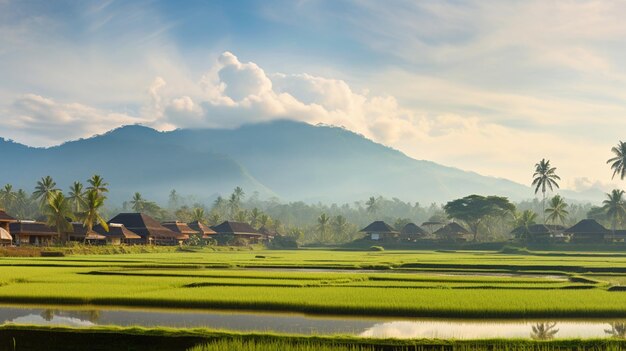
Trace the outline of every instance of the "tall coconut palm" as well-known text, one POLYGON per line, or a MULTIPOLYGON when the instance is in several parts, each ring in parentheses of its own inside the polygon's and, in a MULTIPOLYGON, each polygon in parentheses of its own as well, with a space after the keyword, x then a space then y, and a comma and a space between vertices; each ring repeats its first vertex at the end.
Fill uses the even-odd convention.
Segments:
POLYGON ((22 219, 26 218, 30 200, 28 195, 23 189, 19 189, 16 193, 13 210, 18 219, 22 219))
POLYGON ((607 197, 603 202, 603 209, 606 213, 607 217, 611 219, 612 229, 613 236, 615 235, 615 231, 618 223, 626 218, 626 204, 624 198, 625 193, 623 190, 615 189, 610 193, 606 193, 607 197))
POLYGON ((333 230, 338 240, 346 240, 348 229, 348 223, 346 219, 346 218, 341 215, 337 215, 339 216, 334 217, 332 223, 333 230))
POLYGON ((613 171, 612 180, 618 173, 623 181, 626 176, 626 142, 619 141, 618 145, 612 148, 611 150, 615 156, 607 161, 607 164, 611 164, 611 168, 613 171))
MULTIPOLYGON (((91 232, 93 228, 94 224, 98 223, 102 226, 104 230, 108 232, 109 229, 105 219, 101 216, 100 211, 103 209, 105 197, 99 194, 97 190, 94 189, 87 192, 85 199, 85 211, 81 213, 81 217, 84 227, 87 228, 87 234, 91 232)), ((85 235, 85 242, 87 238, 85 235)))
POLYGON ((239 212, 240 208, 240 204, 239 199, 235 193, 232 193, 228 201, 228 207, 231 219, 235 217, 235 215, 239 212))
POLYGON ((5 208, 3 209, 9 210, 12 208, 14 203, 16 199, 16 194, 13 190, 13 186, 11 184, 7 184, 3 187, 5 188, 0 189, 0 208, 5 208))
POLYGON ((200 207, 197 207, 192 210, 190 218, 192 221, 196 221, 200 223, 206 224, 206 216, 205 209, 200 207))
POLYGON ((241 187, 238 186, 234 189, 233 194, 234 194, 237 201, 239 203, 242 201, 245 195, 245 193, 241 187))
POLYGON ((142 212, 146 209, 145 208, 146 201, 139 192, 136 192, 133 196, 132 200, 130 201, 132 208, 135 212, 142 212))
POLYGON ((56 186, 56 182, 49 176, 47 176, 38 181, 33 194, 34 199, 40 201, 40 205, 42 208, 45 207, 60 190, 56 186))
POLYGON ((378 212, 379 208, 379 204, 376 198, 372 196, 373 197, 370 197, 366 203, 366 208, 367 212, 371 215, 375 215, 378 212))
POLYGON ((554 224, 563 224, 569 213, 567 209, 568 205, 560 195, 556 195, 549 200, 549 207, 545 211, 547 215, 547 220, 554 224))
POLYGON ((61 191, 53 192, 48 203, 43 206, 43 212, 47 218, 47 225, 56 229, 63 244, 67 241, 67 234, 73 232, 73 227, 69 220, 76 220, 69 203, 61 191))
POLYGON ((542 208, 544 223, 546 222, 545 209, 546 192, 548 189, 552 191, 554 187, 559 188, 558 180, 561 178, 556 174, 556 168, 551 166, 549 160, 543 159, 535 165, 535 171, 533 175, 533 180, 532 184, 535 188, 535 195, 541 190, 542 194, 542 208))
POLYGON ((83 189, 83 184, 76 181, 70 187, 68 199, 70 202, 75 213, 79 213, 82 211, 85 204, 85 193, 83 189))
POLYGON ((256 207, 251 210, 249 215, 250 219, 250 225, 255 228, 260 228, 259 225, 259 221, 262 214, 262 212, 256 207))
POLYGON ((324 243, 328 241, 327 235, 330 223, 330 217, 328 216, 324 213, 323 213, 318 217, 317 222, 317 230, 319 234, 320 242, 324 243))
POLYGON ((101 176, 96 174, 91 177, 88 181, 90 185, 87 189, 87 191, 96 191, 96 192, 99 196, 103 196, 103 194, 108 192, 108 185, 101 176))

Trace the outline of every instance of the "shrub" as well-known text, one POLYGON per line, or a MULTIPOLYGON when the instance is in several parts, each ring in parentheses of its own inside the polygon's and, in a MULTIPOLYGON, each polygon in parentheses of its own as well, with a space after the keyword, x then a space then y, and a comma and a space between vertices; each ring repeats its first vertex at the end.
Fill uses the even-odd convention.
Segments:
POLYGON ((384 251, 384 247, 380 246, 378 246, 374 245, 369 248, 370 251, 384 251))

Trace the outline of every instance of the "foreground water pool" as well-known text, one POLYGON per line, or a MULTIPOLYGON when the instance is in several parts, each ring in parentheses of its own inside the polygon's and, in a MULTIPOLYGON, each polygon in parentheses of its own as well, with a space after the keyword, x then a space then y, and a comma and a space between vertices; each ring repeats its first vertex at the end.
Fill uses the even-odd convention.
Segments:
POLYGON ((358 318, 329 316, 325 317, 294 314, 223 311, 201 311, 158 309, 145 310, 141 309, 73 309, 65 307, 0 306, 0 323, 39 325, 56 325, 76 327, 89 327, 101 325, 164 327, 202 327, 238 331, 250 331, 322 335, 341 334, 378 338, 448 338, 465 339, 488 338, 525 338, 532 337, 537 339, 570 338, 626 337, 626 320, 464 320, 420 319, 394 319, 363 317, 358 318))

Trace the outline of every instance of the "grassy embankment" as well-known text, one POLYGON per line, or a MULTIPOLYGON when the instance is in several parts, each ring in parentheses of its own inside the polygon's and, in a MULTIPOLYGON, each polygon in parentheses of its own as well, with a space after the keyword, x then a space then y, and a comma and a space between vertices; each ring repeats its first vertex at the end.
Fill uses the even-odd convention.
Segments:
POLYGON ((240 309, 335 314, 423 317, 495 317, 499 318, 564 317, 626 317, 626 292, 610 291, 612 286, 626 281, 626 254, 607 254, 511 255, 483 252, 444 253, 440 252, 349 252, 304 250, 298 251, 184 252, 39 258, 0 258, 0 303, 64 304, 81 305, 240 309), (528 276, 496 276, 504 273, 524 273, 528 276), (340 269, 345 271, 331 272, 326 269, 340 269), (373 268, 380 270, 375 272, 362 271, 373 268), (246 270, 242 268, 261 268, 261 270, 246 270), (299 270, 311 268, 316 270, 304 272, 299 270))
POLYGON ((200 329, 142 328, 99 327, 86 329, 77 329, 61 327, 15 326, 0 326, 0 350, 30 351, 57 350, 75 351, 88 349, 92 351, 126 350, 143 351, 197 351, 232 350, 255 351, 275 350, 288 351, 374 351, 473 351, 511 350, 520 351, 610 351, 626 350, 626 341, 611 339, 568 339, 547 341, 490 339, 486 340, 425 340, 370 339, 345 336, 304 336, 263 333, 238 333, 200 329))

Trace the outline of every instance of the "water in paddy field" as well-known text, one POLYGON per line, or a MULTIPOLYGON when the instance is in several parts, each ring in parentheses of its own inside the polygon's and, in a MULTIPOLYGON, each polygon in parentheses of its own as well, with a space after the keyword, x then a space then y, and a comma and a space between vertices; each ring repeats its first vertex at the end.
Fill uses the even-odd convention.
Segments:
POLYGON ((568 338, 626 337, 626 320, 619 321, 607 320, 533 320, 472 320, 394 319, 363 317, 325 317, 291 314, 215 311, 116 309, 70 309, 59 307, 30 307, 0 306, 0 322, 5 323, 37 325, 59 325, 75 327, 88 327, 100 325, 162 327, 200 327, 238 331, 251 331, 323 335, 342 334, 376 338, 445 338, 468 339, 491 338, 527 338, 531 337, 539 339, 568 338))

